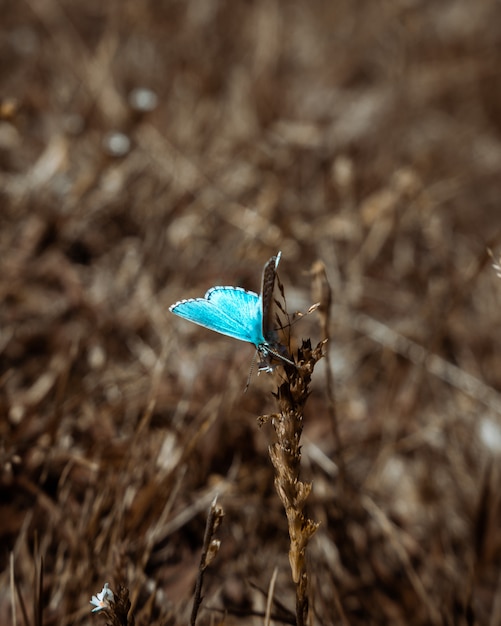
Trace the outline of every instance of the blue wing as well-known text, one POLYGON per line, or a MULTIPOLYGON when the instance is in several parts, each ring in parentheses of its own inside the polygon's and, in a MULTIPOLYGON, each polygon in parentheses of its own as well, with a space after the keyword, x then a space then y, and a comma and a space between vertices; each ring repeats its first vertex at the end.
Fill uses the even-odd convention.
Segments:
POLYGON ((262 309, 261 298, 255 293, 236 287, 213 287, 202 298, 183 300, 171 306, 169 310, 179 316, 204 327, 234 338, 252 343, 257 347, 265 342, 262 330, 262 309))

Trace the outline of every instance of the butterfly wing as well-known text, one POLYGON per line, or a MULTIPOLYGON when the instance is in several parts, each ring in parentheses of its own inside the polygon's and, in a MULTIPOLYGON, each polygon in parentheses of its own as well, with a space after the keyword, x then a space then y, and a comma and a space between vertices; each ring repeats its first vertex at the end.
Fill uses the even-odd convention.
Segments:
POLYGON ((237 338, 250 342, 257 346, 264 341, 262 334, 262 315, 261 298, 254 292, 245 290, 239 287, 214 287, 206 293, 205 298, 210 302, 225 312, 228 318, 230 318, 240 331, 238 336, 234 335, 237 338))
POLYGON ((274 326, 273 309, 273 296, 276 274, 281 255, 281 251, 275 256, 271 257, 265 265, 263 270, 261 298, 262 298, 262 334, 266 342, 275 342, 277 338, 274 326))
POLYGON ((237 287, 214 287, 207 292, 204 298, 183 300, 171 306, 170 311, 181 317, 204 327, 234 338, 252 343, 257 346, 263 343, 261 301, 257 294, 237 287))
POLYGON ((281 255, 281 251, 275 256, 271 257, 265 265, 263 270, 261 299, 262 303, 262 330, 263 342, 257 346, 262 360, 259 364, 260 371, 266 371, 271 372, 274 368, 273 362, 278 360, 289 364, 295 366, 294 362, 290 358, 286 347, 279 343, 275 325, 275 319, 273 315, 273 306, 274 300, 273 296, 277 270, 281 255))

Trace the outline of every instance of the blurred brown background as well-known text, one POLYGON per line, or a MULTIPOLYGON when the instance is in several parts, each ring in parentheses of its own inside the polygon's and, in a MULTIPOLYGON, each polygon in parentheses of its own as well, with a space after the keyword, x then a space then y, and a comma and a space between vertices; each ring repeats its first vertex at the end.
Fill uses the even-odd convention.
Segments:
MULTIPOLYGON (((12 551, 17 584, 32 615, 36 554, 44 555, 44 624, 103 624, 87 602, 107 582, 128 587, 137 624, 187 624, 208 506, 216 492, 225 511, 220 553, 207 572, 200 623, 262 624, 268 584, 277 566, 275 624, 294 609, 286 520, 273 488, 273 472, 266 452, 274 431, 256 426, 256 416, 274 411, 272 376, 255 377, 244 395, 253 348, 174 318, 167 307, 178 299, 202 295, 212 285, 227 284, 258 290, 262 265, 281 249, 280 274, 291 310, 306 310, 315 300, 308 271, 318 258, 325 263, 335 302, 330 341, 346 486, 340 490, 332 425, 328 417, 324 369, 318 368, 307 412, 303 454, 303 476, 314 483, 308 514, 322 523, 309 548, 312 624, 501 624, 501 516, 499 468, 501 450, 499 320, 501 286, 486 249, 499 253, 501 218, 501 4, 494 0, 225 1, 7 0, 0 2, 0 557, 0 623, 12 624, 8 562, 12 551)), ((294 325, 293 336, 322 339, 315 315, 294 325)))

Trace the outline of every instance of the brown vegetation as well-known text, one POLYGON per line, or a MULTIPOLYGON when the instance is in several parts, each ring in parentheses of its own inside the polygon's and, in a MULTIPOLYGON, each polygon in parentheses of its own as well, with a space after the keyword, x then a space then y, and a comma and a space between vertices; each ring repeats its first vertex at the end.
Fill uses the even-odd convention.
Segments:
POLYGON ((208 512, 216 494, 225 516, 203 579, 196 624, 296 623, 296 592, 289 561, 291 519, 320 524, 305 546, 310 623, 326 625, 501 625, 501 509, 500 496, 501 414, 499 342, 501 287, 487 250, 499 253, 501 217, 501 5, 497 0, 283 1, 6 0, 1 4, 0 73, 0 624, 14 624, 12 598, 18 624, 101 624, 107 615, 91 613, 90 598, 109 582, 124 621, 154 625, 190 624, 208 512), (324 304, 292 325, 293 355, 306 337, 315 345, 329 337, 313 375, 291 482, 305 496, 287 524, 289 485, 280 502, 274 487, 275 471, 267 451, 279 452, 272 420, 259 427, 257 417, 281 410, 272 394, 285 379, 284 368, 254 378, 244 394, 253 348, 174 317, 167 308, 178 299, 202 295, 212 285, 227 284, 258 290, 262 265, 281 249, 280 273, 290 314, 320 301, 324 304), (320 258, 332 289, 331 316, 328 308, 320 258))

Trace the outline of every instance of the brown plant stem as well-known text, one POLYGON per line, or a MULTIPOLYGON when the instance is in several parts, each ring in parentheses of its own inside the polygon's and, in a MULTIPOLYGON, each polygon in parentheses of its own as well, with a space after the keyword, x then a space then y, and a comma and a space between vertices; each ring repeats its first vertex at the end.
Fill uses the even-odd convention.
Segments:
POLYGON ((296 367, 285 365, 286 381, 281 384, 276 395, 278 401, 280 412, 272 417, 272 422, 278 441, 270 446, 269 451, 270 457, 275 469, 275 487, 285 509, 288 522, 290 540, 289 559, 293 579, 296 585, 296 626, 305 626, 308 614, 308 581, 306 561, 306 548, 309 540, 319 525, 305 516, 303 510, 312 487, 311 483, 304 483, 299 480, 301 455, 300 440, 303 428, 303 414, 304 406, 309 395, 309 387, 315 363, 323 356, 322 350, 323 342, 312 350, 310 341, 303 341, 303 345, 298 351, 298 363, 296 367))
MULTIPOLYGON (((312 265, 311 273, 313 278, 312 285, 313 299, 318 301, 318 309, 321 332, 321 336, 328 341, 330 340, 331 313, 332 303, 332 292, 327 277, 325 266, 323 262, 317 261, 312 265)), ((341 441, 339 426, 339 422, 336 408, 333 371, 329 350, 325 351, 326 365, 326 389, 328 401, 328 409, 336 451, 336 463, 339 473, 338 482, 341 493, 344 488, 346 477, 346 473, 341 441)))

